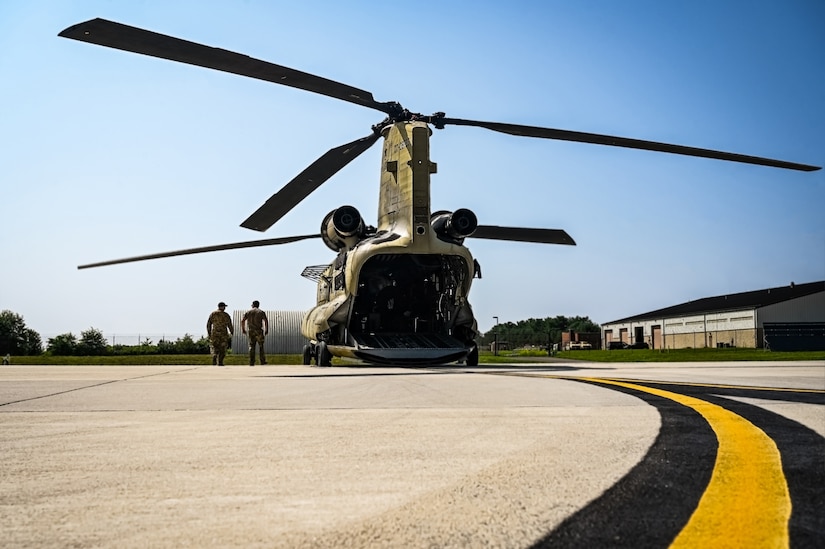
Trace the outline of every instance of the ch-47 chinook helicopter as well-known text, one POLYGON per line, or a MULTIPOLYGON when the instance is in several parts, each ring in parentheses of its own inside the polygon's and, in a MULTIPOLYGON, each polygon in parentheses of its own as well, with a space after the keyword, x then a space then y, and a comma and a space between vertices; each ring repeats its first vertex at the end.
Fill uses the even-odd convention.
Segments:
POLYGON ((305 268, 303 275, 317 282, 317 304, 302 319, 302 333, 311 341, 304 351, 304 364, 330 365, 333 356, 351 357, 374 363, 436 364, 465 360, 468 365, 478 364, 477 325, 468 298, 472 279, 481 277, 480 267, 463 242, 467 238, 572 245, 576 242, 563 230, 480 225, 471 210, 431 211, 430 178, 437 166, 430 159, 431 128, 442 129, 449 125, 479 127, 516 136, 573 141, 672 153, 812 172, 820 167, 718 151, 626 138, 548 128, 450 118, 440 111, 429 116, 411 112, 396 102, 377 102, 369 92, 324 78, 228 51, 101 19, 95 19, 66 28, 59 36, 132 52, 223 71, 309 91, 382 112, 387 118, 374 125, 368 135, 328 151, 273 195, 240 226, 264 232, 339 170, 383 138, 377 227, 367 226, 356 208, 346 204, 324 216, 319 233, 195 248, 114 260, 78 266, 84 268, 213 251, 283 244, 318 237, 337 255, 331 264, 305 268))

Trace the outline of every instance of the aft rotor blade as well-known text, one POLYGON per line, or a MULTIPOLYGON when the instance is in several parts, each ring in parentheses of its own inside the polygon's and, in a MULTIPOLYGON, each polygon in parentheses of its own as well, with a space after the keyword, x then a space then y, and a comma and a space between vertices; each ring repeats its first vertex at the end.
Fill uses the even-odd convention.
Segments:
POLYGON ((304 235, 233 243, 180 250, 132 257, 112 260, 88 264, 78 266, 78 269, 82 269, 106 266, 118 264, 156 259, 209 252, 274 245, 285 244, 313 238, 320 238, 320 233, 316 234, 304 235))
POLYGON ((351 86, 233 52, 188 41, 103 19, 97 18, 70 27, 60 32, 58 36, 122 50, 217 70, 258 79, 313 92, 381 111, 389 114, 395 111, 392 103, 382 103, 375 101, 371 93, 351 86))
POLYGON ((272 196, 257 210, 242 223, 242 227, 259 231, 265 231, 317 188, 345 166, 372 146, 380 136, 377 132, 368 136, 329 150, 272 196))
POLYGON ((479 225, 470 238, 536 243, 570 245, 577 245, 570 235, 566 231, 557 229, 549 229, 506 227, 486 225, 479 225))
POLYGON ((690 156, 701 157, 803 171, 815 171, 821 169, 821 167, 765 158, 700 148, 598 134, 557 129, 511 124, 448 118, 443 118, 438 122, 445 125, 450 124, 455 125, 480 127, 512 135, 579 142, 654 151, 690 156))

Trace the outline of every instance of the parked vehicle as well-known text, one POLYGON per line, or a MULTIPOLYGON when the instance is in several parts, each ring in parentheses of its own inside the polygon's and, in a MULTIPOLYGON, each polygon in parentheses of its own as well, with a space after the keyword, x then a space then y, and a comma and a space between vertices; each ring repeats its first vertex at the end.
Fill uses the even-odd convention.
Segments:
POLYGON ((644 342, 638 342, 630 344, 622 341, 612 341, 608 343, 608 350, 623 349, 648 349, 649 347, 648 343, 644 342))

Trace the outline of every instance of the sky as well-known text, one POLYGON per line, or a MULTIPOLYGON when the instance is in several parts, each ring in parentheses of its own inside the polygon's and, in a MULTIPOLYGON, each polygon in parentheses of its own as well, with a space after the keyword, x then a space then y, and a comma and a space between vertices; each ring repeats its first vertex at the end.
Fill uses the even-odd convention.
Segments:
MULTIPOLYGON (((255 298, 268 310, 308 310, 315 302, 315 285, 299 275, 304 266, 332 262, 333 254, 318 240, 81 270, 76 265, 170 250, 316 232, 324 215, 342 204, 356 205, 369 225, 376 223, 380 143, 356 159, 263 234, 239 227, 268 197, 327 150, 368 134, 383 113, 301 90, 57 37, 65 27, 99 17, 248 55, 368 90, 379 101, 397 101, 416 113, 446 112, 449 117, 550 127, 666 142, 825 166, 825 4, 819 0, 579 1, 476 1, 420 0, 412 4, 359 1, 71 1, 5 0, 0 3, 0 182, 2 205, 0 310, 12 310, 44 338, 96 328, 107 337, 204 335, 207 316, 222 299, 230 310, 246 309, 255 298)), ((433 210, 470 208, 482 224, 565 229, 577 242, 577 247, 466 240, 484 274, 469 295, 482 332, 500 323, 556 316, 587 316, 598 324, 699 298, 825 279, 825 172, 801 172, 628 149, 509 136, 479 128, 449 126, 431 138, 433 210)))

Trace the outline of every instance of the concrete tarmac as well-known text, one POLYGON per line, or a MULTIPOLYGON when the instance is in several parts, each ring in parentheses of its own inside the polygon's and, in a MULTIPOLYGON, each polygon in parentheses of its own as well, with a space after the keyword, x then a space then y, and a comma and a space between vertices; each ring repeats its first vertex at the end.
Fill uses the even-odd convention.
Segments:
MULTIPOLYGON (((740 384, 825 390, 825 362, 625 365, 554 362, 533 366, 417 369, 383 367, 201 366, 79 367, 13 366, 0 368, 0 525, 6 547, 528 547, 565 518, 601 494, 637 464, 656 438, 661 421, 656 409, 631 395, 554 376, 594 376, 740 384), (520 375, 498 375, 508 369, 520 375)), ((821 406, 771 403, 774 408, 825 436, 825 415, 821 406)))

